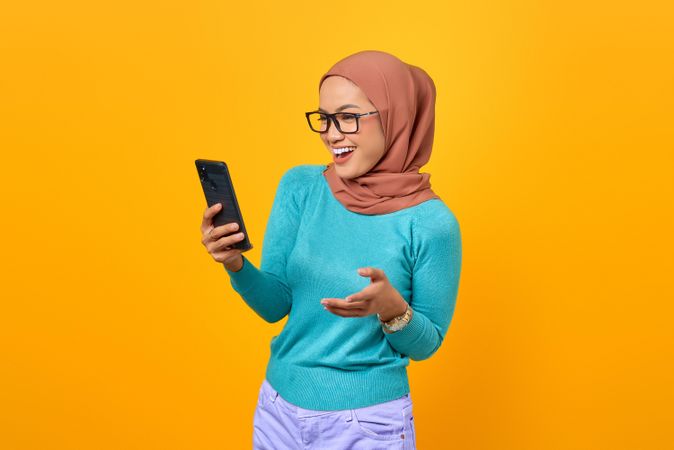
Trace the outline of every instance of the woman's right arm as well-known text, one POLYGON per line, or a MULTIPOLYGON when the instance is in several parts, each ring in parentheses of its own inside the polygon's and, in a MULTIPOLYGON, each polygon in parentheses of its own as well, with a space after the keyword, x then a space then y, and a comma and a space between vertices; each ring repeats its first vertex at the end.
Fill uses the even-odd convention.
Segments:
POLYGON ((301 182, 296 171, 291 168, 282 177, 278 186, 268 222, 262 248, 261 264, 259 269, 238 250, 229 250, 232 254, 223 264, 229 276, 232 287, 255 312, 266 321, 272 323, 279 321, 289 313, 292 302, 292 294, 286 278, 286 265, 288 256, 294 246, 299 224, 299 206, 297 194, 301 187, 301 182))

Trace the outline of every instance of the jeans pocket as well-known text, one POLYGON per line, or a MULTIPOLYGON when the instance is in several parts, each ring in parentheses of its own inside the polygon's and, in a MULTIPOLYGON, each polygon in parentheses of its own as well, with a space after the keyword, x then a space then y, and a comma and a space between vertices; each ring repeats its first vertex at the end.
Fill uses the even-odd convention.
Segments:
POLYGON ((259 389, 257 404, 258 407, 263 408, 264 406, 264 401, 266 396, 264 390, 264 385, 262 385, 259 389))
POLYGON ((260 387, 259 392, 257 406, 263 409, 267 406, 270 401, 275 393, 276 392, 266 379, 265 379, 260 387))
POLYGON ((351 411, 356 425, 361 434, 365 435, 374 439, 383 440, 400 440, 405 431, 405 422, 401 404, 397 399, 391 402, 387 402, 367 407, 352 409, 351 411))

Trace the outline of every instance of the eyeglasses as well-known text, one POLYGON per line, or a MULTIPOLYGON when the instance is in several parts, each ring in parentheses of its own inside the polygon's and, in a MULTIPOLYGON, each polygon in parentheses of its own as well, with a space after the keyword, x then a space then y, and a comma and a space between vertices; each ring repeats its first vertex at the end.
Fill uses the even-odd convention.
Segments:
POLYGON ((329 119, 334 123, 340 133, 345 134, 350 134, 358 132, 359 128, 359 118, 365 116, 378 113, 378 111, 374 111, 366 113, 343 113, 345 112, 330 114, 317 111, 310 112, 306 112, 305 115, 312 131, 320 133, 327 132, 330 124, 329 119))

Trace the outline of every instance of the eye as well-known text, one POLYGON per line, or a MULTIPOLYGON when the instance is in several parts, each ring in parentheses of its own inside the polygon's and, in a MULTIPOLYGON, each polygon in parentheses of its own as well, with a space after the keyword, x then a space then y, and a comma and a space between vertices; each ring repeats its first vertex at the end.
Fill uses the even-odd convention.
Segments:
POLYGON ((355 114, 343 113, 340 116, 340 121, 348 122, 352 122, 355 121, 355 114))

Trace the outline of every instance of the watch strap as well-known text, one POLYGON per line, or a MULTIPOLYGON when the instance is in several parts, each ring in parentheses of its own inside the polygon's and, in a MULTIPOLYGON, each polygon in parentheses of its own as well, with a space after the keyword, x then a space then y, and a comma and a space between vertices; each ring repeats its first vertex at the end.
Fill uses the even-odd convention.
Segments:
POLYGON ((391 332, 397 331, 405 327, 410 321, 413 314, 413 310, 408 303, 405 312, 399 316, 393 318, 388 321, 383 321, 378 313, 377 315, 379 320, 383 328, 388 331, 391 332))

